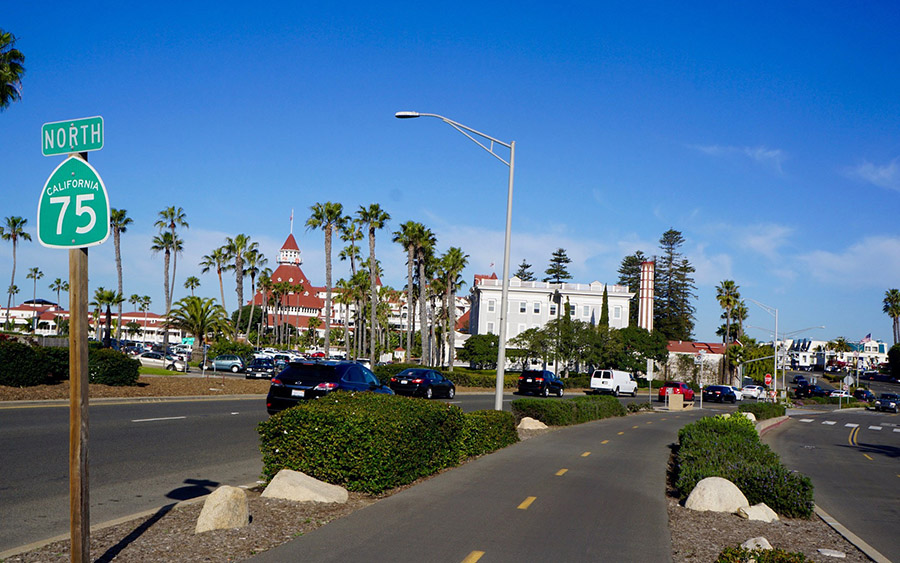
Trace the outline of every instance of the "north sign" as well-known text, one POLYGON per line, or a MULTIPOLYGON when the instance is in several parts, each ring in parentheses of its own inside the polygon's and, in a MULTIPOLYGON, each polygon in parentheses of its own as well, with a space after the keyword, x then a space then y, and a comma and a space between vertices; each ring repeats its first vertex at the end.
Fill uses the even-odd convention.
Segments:
POLYGON ((45 156, 100 150, 103 146, 104 138, 104 125, 102 116, 95 116, 86 118, 48 123, 43 124, 41 133, 42 153, 45 156))
POLYGON ((110 212, 107 192, 102 180, 94 168, 77 156, 71 156, 59 165, 49 177, 42 191, 38 205, 37 228, 40 243, 44 246, 54 248, 78 248, 99 245, 109 237, 109 218, 110 212))

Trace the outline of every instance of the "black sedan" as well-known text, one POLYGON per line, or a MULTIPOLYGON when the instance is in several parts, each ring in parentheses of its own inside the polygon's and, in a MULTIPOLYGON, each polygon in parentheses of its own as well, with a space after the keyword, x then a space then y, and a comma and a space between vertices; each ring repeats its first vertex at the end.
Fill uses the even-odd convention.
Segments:
POLYGON ((874 404, 875 411, 890 411, 897 414, 900 409, 900 395, 893 393, 882 393, 874 404))
POLYGON ((369 369, 355 362, 341 361, 343 362, 294 362, 289 364, 287 368, 272 379, 266 402, 267 411, 271 415, 295 405, 301 401, 319 398, 337 390, 350 391, 366 391, 389 394, 393 394, 389 387, 382 385, 378 379, 369 369))
POLYGON ((556 376, 552 372, 545 370, 527 370, 522 372, 518 380, 518 394, 531 394, 540 395, 546 397, 552 393, 559 397, 563 396, 565 387, 564 383, 556 376))
POLYGON ((278 369, 274 361, 270 358, 254 358, 247 366, 245 369, 245 379, 270 379, 277 373, 278 369))
POLYGON ((736 395, 730 386, 718 385, 711 385, 703 389, 702 394, 703 401, 728 402, 735 403, 737 399, 736 395))
POLYGON ((801 385, 796 388, 795 393, 796 397, 800 398, 807 397, 828 397, 831 390, 827 390, 818 385, 801 385))
POLYGON ((393 392, 400 395, 419 396, 429 399, 440 396, 452 399, 455 395, 455 387, 454 383, 435 370, 423 368, 408 368, 390 378, 389 385, 393 392))

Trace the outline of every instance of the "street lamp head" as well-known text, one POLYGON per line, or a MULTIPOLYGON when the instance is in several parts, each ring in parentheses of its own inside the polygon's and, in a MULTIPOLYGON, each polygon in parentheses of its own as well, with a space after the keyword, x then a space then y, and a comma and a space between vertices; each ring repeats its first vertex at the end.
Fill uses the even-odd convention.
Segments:
POLYGON ((411 111, 400 111, 395 113, 395 117, 401 119, 416 118, 420 116, 419 112, 411 111))

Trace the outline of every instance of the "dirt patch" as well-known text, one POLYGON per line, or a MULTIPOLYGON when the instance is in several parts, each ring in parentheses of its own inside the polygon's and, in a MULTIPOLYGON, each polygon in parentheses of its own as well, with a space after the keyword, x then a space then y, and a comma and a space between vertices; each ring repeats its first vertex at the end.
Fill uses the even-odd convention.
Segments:
MULTIPOLYGON (((89 397, 94 398, 126 398, 196 396, 266 394, 271 383, 267 380, 250 380, 212 375, 208 377, 158 376, 141 376, 137 386, 112 386, 96 384, 89 384, 89 397)), ((22 388, 16 387, 0 386, 0 401, 15 401, 69 399, 69 382, 65 381, 54 385, 42 385, 22 388)))

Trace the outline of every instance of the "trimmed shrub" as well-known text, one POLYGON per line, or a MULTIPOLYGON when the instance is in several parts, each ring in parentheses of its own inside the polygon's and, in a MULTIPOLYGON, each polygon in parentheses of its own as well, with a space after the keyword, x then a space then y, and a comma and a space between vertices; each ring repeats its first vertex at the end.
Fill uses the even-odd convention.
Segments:
POLYGON ((129 357, 122 353, 112 349, 89 350, 89 382, 113 386, 133 386, 138 384, 140 361, 129 357))
POLYGON ((246 360, 253 358, 254 348, 248 344, 233 341, 225 339, 220 339, 211 345, 207 353, 207 358, 211 360, 220 355, 237 355, 246 360))
POLYGON ((69 379, 69 355, 67 347, 43 347, 39 349, 39 354, 46 367, 48 377, 51 383, 57 383, 69 379))
POLYGON ((805 563, 809 561, 802 552, 788 552, 778 548, 767 550, 752 550, 738 546, 725 548, 720 554, 714 563, 805 563))
POLYGON ((625 408, 616 398, 609 396, 592 396, 573 397, 563 400, 552 400, 532 398, 515 399, 512 403, 512 411, 518 421, 527 416, 533 418, 552 426, 560 426, 576 424, 616 416, 624 416, 626 412, 625 408))
POLYGON ((518 441, 518 435, 515 418, 511 413, 494 410, 481 410, 465 413, 463 431, 461 435, 461 453, 462 457, 476 456, 492 452, 512 444, 518 441))
POLYGON ((627 413, 635 413, 644 410, 653 411, 653 405, 648 402, 646 403, 629 403, 627 406, 627 413))
POLYGON ((748 412, 753 413, 757 420, 762 420, 784 416, 786 411, 785 404, 764 402, 758 402, 756 403, 746 403, 739 406, 738 411, 743 412, 748 412))
POLYGON ((699 481, 706 477, 717 476, 730 480, 744 493, 751 505, 763 502, 780 514, 790 517, 810 517, 813 509, 813 486, 808 477, 790 471, 782 465, 776 453, 760 442, 754 424, 744 417, 733 416, 726 419, 720 416, 704 418, 679 430, 679 445, 676 456, 676 487, 682 500, 687 497, 699 481))
POLYGON ((343 486, 349 490, 377 493, 405 484, 457 464, 462 454, 464 415, 458 407, 444 403, 382 394, 336 392, 317 400, 305 402, 275 415, 258 425, 263 457, 263 476, 269 481, 280 469, 287 468, 303 472, 322 481, 343 486))
POLYGON ((38 349, 23 343, 8 340, 0 342, 0 385, 15 387, 26 387, 50 383, 46 368, 41 359, 38 349))
POLYGON ((571 376, 562 380, 567 388, 565 389, 570 389, 574 390, 583 389, 589 388, 590 384, 590 375, 577 375, 575 376, 571 376))

